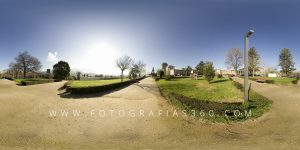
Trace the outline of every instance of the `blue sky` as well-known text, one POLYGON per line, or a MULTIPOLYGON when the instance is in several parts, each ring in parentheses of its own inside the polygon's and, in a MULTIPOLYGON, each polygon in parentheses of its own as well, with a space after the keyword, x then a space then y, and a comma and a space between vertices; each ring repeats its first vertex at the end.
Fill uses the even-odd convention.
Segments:
POLYGON ((194 68, 200 60, 214 61, 215 68, 227 69, 224 63, 226 51, 231 48, 243 48, 243 39, 245 34, 250 28, 254 28, 255 32, 250 42, 251 46, 255 46, 261 56, 261 66, 276 67, 278 63, 279 52, 283 48, 290 48, 296 64, 296 68, 300 69, 300 46, 299 41, 300 29, 300 2, 294 1, 274 1, 246 0, 242 1, 234 0, 159 0, 147 0, 81 1, 52 0, 47 1, 13 0, 0 0, 0 70, 6 69, 9 63, 13 61, 19 52, 26 50, 32 55, 40 59, 43 65, 43 69, 50 68, 57 60, 65 60, 69 62, 72 69, 81 71, 108 74, 119 74, 119 70, 115 66, 114 59, 126 54, 137 60, 143 60, 147 65, 147 70, 151 71, 152 67, 158 68, 163 61, 180 68, 190 65, 194 68))

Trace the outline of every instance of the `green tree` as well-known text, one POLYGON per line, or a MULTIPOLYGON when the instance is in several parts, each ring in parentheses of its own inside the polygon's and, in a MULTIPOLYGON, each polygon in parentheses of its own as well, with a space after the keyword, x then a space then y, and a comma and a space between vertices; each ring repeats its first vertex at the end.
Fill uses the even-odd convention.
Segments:
POLYGON ((161 78, 162 78, 164 74, 165 74, 163 69, 159 69, 158 71, 157 69, 157 75, 161 78))
POLYGON ((76 72, 77 78, 77 80, 80 80, 81 76, 81 72, 76 72))
POLYGON ((249 49, 248 54, 249 70, 252 74, 252 75, 254 78, 255 70, 259 69, 258 68, 260 57, 255 47, 253 47, 249 49))
POLYGON ((162 66, 163 71, 166 72, 168 65, 168 63, 164 62, 163 62, 161 66, 162 66))
POLYGON ((198 73, 198 75, 203 76, 205 64, 204 61, 200 61, 198 65, 195 67, 198 73))
POLYGON ((154 77, 155 75, 155 70, 153 66, 151 73, 151 76, 154 77))
POLYGON ((186 76, 190 76, 192 70, 193 70, 191 66, 187 66, 186 69, 186 76))
POLYGON ((54 79, 61 80, 63 80, 70 76, 70 67, 68 63, 64 61, 60 61, 53 66, 53 71, 54 79))
POLYGON ((206 80, 210 83, 213 79, 215 76, 215 70, 212 62, 207 62, 205 63, 204 72, 204 76, 206 80))
POLYGON ((295 63, 294 63, 292 55, 289 49, 287 48, 283 48, 281 51, 280 55, 279 56, 279 66, 281 66, 281 72, 285 74, 287 76, 295 70, 297 70, 294 67, 295 63))

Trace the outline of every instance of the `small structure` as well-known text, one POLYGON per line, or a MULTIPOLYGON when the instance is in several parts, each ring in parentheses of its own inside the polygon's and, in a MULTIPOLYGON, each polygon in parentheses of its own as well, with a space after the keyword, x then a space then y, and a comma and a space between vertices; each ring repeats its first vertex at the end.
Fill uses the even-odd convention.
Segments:
POLYGON ((195 80, 199 79, 198 78, 198 74, 196 70, 192 70, 190 73, 190 77, 195 80))
POLYGON ((270 77, 274 78, 278 77, 278 74, 276 73, 268 73, 267 76, 270 77))
POLYGON ((223 76, 235 76, 238 74, 234 71, 236 70, 225 70, 217 69, 216 72, 216 74, 221 74, 223 76))

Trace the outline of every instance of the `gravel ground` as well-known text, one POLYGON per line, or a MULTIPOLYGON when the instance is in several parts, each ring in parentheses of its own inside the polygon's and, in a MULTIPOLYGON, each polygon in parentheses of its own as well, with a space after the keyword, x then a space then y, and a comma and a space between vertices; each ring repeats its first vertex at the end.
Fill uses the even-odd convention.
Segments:
MULTIPOLYGON (((300 141, 300 88, 289 86, 287 87, 263 84, 252 83, 252 89, 275 101, 271 110, 260 118, 239 123, 226 124, 218 123, 213 123, 191 117, 187 117, 182 113, 178 112, 178 117, 174 112, 176 109, 166 102, 160 95, 154 80, 150 78, 146 78, 140 82, 119 90, 104 94, 95 94, 80 96, 61 96, 58 90, 64 83, 53 83, 28 86, 17 86, 14 82, 6 80, 0 80, 0 149, 118 149, 218 149, 298 149, 300 141), (62 114, 63 111, 68 112, 68 116, 62 114)), ((243 80, 235 78, 240 82, 243 80)))

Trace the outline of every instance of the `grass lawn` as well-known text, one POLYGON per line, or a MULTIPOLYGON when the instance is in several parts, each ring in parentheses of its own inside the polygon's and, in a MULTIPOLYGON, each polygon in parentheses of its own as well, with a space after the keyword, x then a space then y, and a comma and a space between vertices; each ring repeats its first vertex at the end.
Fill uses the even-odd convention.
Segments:
MULTIPOLYGON (((72 87, 89 87, 98 86, 110 84, 115 83, 121 82, 121 79, 110 79, 108 80, 79 80, 81 81, 76 80, 71 82, 70 85, 72 87)), ((123 81, 125 81, 129 80, 128 78, 124 78, 123 81)))
MULTIPOLYGON (((277 77, 264 77, 268 80, 274 80, 275 82, 275 84, 282 85, 293 85, 292 81, 297 80, 295 78, 281 77, 283 78, 277 77)), ((259 77, 250 77, 250 78, 255 80, 256 79, 259 77)))
POLYGON ((193 80, 189 78, 176 78, 169 81, 162 79, 156 82, 163 96, 170 102, 181 109, 186 111, 190 115, 199 117, 207 119, 216 122, 240 121, 242 120, 253 119, 261 116, 271 108, 272 101, 271 101, 257 93, 253 91, 250 91, 249 102, 243 104, 243 85, 237 82, 231 80, 227 78, 215 78, 210 84, 204 79, 193 80), (212 111, 214 115, 210 116, 207 114, 212 111), (234 114, 237 111, 242 113, 239 115, 234 114), (248 115, 250 111, 252 115, 248 115))
POLYGON ((179 78, 177 79, 172 79, 171 81, 167 81, 163 79, 158 81, 157 83, 161 90, 163 92, 167 94, 174 93, 180 94, 189 97, 197 99, 206 101, 225 102, 242 102, 243 100, 243 93, 239 90, 235 88, 231 81, 227 78, 219 78, 221 79, 216 78, 213 80, 211 84, 210 84, 205 80, 203 79, 193 80, 189 78, 179 78))

